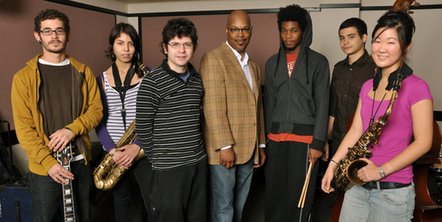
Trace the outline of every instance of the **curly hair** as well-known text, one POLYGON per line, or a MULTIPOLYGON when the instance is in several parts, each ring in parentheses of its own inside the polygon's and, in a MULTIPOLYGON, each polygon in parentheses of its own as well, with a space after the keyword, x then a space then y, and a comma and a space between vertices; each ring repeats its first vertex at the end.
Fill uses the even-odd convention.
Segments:
POLYGON ((351 27, 355 27, 357 30, 360 37, 363 38, 361 37, 365 34, 367 34, 367 27, 366 23, 362 20, 358 18, 350 18, 346 20, 340 25, 339 30, 340 30, 351 27))
POLYGON ((307 21, 306 14, 308 14, 308 12, 297 4, 293 4, 285 7, 281 7, 277 15, 278 20, 277 21, 279 30, 281 30, 282 22, 288 21, 292 21, 292 22, 296 21, 301 29, 302 32, 304 32, 307 26, 307 21))
POLYGON ((62 21, 64 25, 64 29, 66 33, 69 33, 70 31, 69 18, 63 13, 54 9, 47 9, 39 12, 39 13, 34 19, 34 31, 39 33, 41 29, 41 22, 47 20, 49 20, 58 19, 62 21))
POLYGON ((183 36, 190 37, 192 41, 193 45, 193 50, 195 50, 197 46, 197 39, 198 41, 197 31, 193 22, 188 19, 184 18, 176 18, 168 21, 162 32, 162 42, 160 43, 161 51, 164 55, 165 54, 163 46, 164 44, 167 45, 171 39, 175 38, 175 36, 179 38, 182 38, 183 36))

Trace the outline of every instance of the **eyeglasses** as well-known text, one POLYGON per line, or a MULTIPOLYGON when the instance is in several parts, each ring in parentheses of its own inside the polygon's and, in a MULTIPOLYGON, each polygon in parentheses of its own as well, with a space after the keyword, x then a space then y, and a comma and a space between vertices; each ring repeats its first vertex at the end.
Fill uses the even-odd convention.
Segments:
POLYGON ((173 48, 174 49, 178 49, 182 47, 180 46, 183 46, 185 50, 186 49, 193 49, 193 43, 188 42, 186 43, 181 44, 176 42, 172 42, 172 43, 167 44, 173 48))
POLYGON ((64 29, 62 29, 60 28, 55 30, 47 29, 40 30, 41 33, 46 36, 52 35, 53 31, 54 32, 58 35, 64 35, 66 33, 64 29))
POLYGON ((248 34, 249 33, 250 33, 253 28, 254 27, 240 29, 236 28, 231 28, 227 26, 227 29, 231 32, 235 33, 236 34, 240 32, 241 31, 244 33, 248 34))

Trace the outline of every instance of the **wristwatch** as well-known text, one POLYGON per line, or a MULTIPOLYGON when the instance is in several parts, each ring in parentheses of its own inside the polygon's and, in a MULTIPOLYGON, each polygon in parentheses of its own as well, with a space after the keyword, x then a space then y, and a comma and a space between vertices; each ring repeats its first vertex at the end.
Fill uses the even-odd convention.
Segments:
POLYGON ((386 177, 385 173, 382 168, 382 166, 379 166, 380 177, 381 175, 382 179, 385 179, 386 177))

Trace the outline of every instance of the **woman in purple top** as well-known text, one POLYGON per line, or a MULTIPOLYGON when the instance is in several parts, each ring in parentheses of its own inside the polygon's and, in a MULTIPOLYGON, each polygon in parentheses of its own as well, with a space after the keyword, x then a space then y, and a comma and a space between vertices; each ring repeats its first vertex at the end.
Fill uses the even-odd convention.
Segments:
POLYGON ((357 171, 357 176, 367 184, 361 186, 355 185, 346 192, 340 216, 340 221, 411 221, 413 214, 415 193, 414 189, 412 163, 428 151, 431 147, 433 131, 433 98, 426 82, 413 74, 413 70, 405 63, 406 55, 412 44, 412 38, 415 28, 413 19, 406 13, 389 11, 380 18, 372 34, 372 56, 377 66, 375 78, 366 82, 361 89, 359 101, 352 125, 329 165, 322 181, 322 190, 327 193, 334 191, 330 184, 332 180, 339 161, 345 158, 348 148, 355 144, 368 127, 371 122, 375 122, 380 116, 384 115, 392 95, 393 82, 401 77, 403 86, 398 90, 398 96, 395 100, 391 114, 379 138, 380 144, 373 144, 368 148, 374 153, 370 159, 360 158, 368 164, 357 171), (414 135, 414 141, 410 142, 414 135))
MULTIPOLYGON (((112 66, 96 78, 100 89, 103 106, 103 117, 101 122, 96 128, 96 132, 104 150, 111 155, 116 163, 126 169, 131 169, 139 185, 146 209, 150 202, 148 196, 148 181, 151 169, 150 163, 146 157, 134 163, 134 160, 140 152, 141 146, 137 139, 131 144, 116 148, 116 145, 125 132, 125 131, 135 118, 136 104, 136 99, 139 87, 143 77, 146 73, 138 65, 138 56, 141 51, 141 47, 139 37, 136 31, 132 25, 124 23, 119 23, 112 28, 109 38, 109 47, 105 54, 112 60, 112 66)), ((126 173, 112 189, 114 197, 115 213, 116 221, 119 222, 133 221, 133 216, 130 207, 131 199, 131 194, 130 173, 126 173)))

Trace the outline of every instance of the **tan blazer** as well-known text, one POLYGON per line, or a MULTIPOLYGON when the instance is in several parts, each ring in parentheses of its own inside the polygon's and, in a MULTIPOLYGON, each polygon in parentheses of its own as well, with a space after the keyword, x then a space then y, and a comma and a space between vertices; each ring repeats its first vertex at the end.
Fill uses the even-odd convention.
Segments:
POLYGON ((219 149, 223 147, 231 145, 235 154, 235 164, 245 164, 254 154, 254 163, 259 164, 259 159, 258 144, 265 144, 265 134, 261 87, 260 82, 260 74, 258 65, 250 59, 248 61, 253 81, 253 93, 250 88, 249 84, 238 61, 233 52, 227 44, 223 43, 221 46, 204 54, 200 66, 200 74, 202 78, 205 92, 203 99, 203 108, 205 119, 203 130, 203 137, 210 165, 219 165, 219 149))

